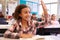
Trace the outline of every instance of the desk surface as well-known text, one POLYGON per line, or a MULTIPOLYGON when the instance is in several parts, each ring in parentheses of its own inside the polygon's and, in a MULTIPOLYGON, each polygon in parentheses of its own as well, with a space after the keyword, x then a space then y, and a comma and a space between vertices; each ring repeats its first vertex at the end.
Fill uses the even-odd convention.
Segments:
POLYGON ((8 38, 0 37, 0 40, 20 40, 18 39, 10 39, 8 38))
POLYGON ((60 34, 59 36, 51 35, 49 36, 35 36, 31 38, 24 38, 16 39, 12 39, 1 37, 0 36, 0 40, 35 40, 39 39, 40 40, 40 39, 49 40, 60 40, 60 34))
MULTIPOLYGON (((58 25, 50 25, 43 28, 60 28, 60 24, 58 25)), ((11 25, 0 25, 0 29, 7 29, 11 27, 11 25)))
POLYGON ((11 27, 11 25, 0 25, 0 29, 7 29, 11 27))
POLYGON ((43 28, 60 28, 60 24, 58 25, 49 25, 43 28))

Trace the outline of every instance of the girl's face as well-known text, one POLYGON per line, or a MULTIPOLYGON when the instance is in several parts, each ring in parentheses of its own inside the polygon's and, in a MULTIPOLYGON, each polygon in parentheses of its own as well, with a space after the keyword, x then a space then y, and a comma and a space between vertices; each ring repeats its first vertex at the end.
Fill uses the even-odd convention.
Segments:
POLYGON ((22 20, 29 21, 31 17, 30 12, 30 8, 27 7, 22 9, 20 14, 19 15, 21 18, 22 16, 22 20))

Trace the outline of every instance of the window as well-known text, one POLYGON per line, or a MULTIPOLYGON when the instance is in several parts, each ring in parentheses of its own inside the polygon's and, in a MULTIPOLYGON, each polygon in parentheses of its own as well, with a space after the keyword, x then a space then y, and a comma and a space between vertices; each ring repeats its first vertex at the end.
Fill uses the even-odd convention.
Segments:
MULTIPOLYGON (((51 14, 56 14, 57 16, 57 9, 58 5, 57 7, 58 3, 58 0, 43 0, 46 5, 48 13, 51 14)), ((42 15, 42 10, 43 12, 41 5, 39 6, 40 10, 39 8, 39 14, 42 15)))
POLYGON ((57 4, 52 4, 51 7, 51 14, 56 14, 57 16, 57 4))
POLYGON ((27 0, 29 1, 26 0, 26 5, 28 5, 31 9, 31 13, 33 14, 34 13, 38 14, 38 11, 39 7, 38 9, 39 4, 38 6, 38 0, 27 0))
MULTIPOLYGON (((32 9, 32 5, 34 5, 30 2, 26 2, 26 6, 27 5, 32 9)), ((31 11, 32 11, 33 10, 31 10, 31 11)))
POLYGON ((51 0, 51 2, 58 2, 58 0, 51 0))
POLYGON ((0 4, 0 12, 2 12, 2 4, 0 4))
POLYGON ((45 4, 46 3, 51 3, 51 0, 43 0, 45 4))

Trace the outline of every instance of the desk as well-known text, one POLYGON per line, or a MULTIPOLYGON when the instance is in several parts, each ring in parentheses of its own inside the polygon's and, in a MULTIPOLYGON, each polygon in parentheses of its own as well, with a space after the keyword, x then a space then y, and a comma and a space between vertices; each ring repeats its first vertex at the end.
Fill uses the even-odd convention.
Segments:
POLYGON ((60 40, 60 35, 58 36, 53 35, 43 36, 35 35, 37 36, 34 36, 30 39, 31 38, 27 39, 23 39, 23 38, 19 40, 60 40))
POLYGON ((11 25, 0 25, 0 29, 7 29, 11 27, 11 25))
POLYGON ((4 33, 7 29, 11 27, 11 25, 0 25, 0 37, 2 37, 4 33))
POLYGON ((0 37, 0 40, 20 40, 18 39, 10 39, 8 38, 0 37))
POLYGON ((60 34, 60 24, 58 25, 49 25, 43 28, 41 28, 37 29, 37 34, 40 35, 45 35, 56 34, 60 34))
POLYGON ((58 25, 49 25, 43 28, 60 28, 60 24, 58 25))
POLYGON ((0 40, 60 40, 60 35, 58 36, 53 35, 43 36, 36 35, 31 38, 26 38, 28 39, 24 38, 16 39, 12 39, 1 37, 0 36, 0 40))

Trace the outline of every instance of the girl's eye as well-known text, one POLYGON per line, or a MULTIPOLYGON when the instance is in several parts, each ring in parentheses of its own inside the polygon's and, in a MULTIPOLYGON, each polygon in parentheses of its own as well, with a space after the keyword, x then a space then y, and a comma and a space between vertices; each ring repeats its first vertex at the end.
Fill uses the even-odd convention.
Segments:
POLYGON ((24 13, 29 13, 27 11, 24 13))
POLYGON ((32 13, 30 12, 25 11, 27 12, 24 13, 28 14, 26 13, 32 13))

